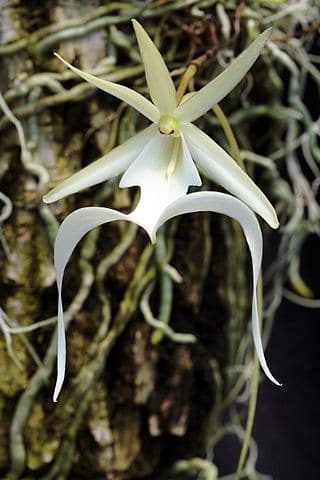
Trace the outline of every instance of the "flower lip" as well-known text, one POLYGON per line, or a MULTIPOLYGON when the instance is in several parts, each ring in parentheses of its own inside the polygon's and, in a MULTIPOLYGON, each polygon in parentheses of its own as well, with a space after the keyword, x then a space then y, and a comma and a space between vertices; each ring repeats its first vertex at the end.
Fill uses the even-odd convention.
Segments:
POLYGON ((167 135, 171 135, 175 137, 179 137, 180 135, 180 123, 179 119, 175 116, 171 114, 166 113, 161 115, 158 126, 160 134, 167 135))

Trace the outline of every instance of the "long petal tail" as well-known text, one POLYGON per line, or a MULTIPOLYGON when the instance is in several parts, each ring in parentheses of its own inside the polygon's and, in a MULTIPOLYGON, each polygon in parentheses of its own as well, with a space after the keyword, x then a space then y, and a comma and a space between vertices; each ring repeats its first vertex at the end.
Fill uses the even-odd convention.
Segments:
POLYGON ((272 374, 266 362, 262 344, 257 299, 257 284, 261 268, 263 243, 261 230, 258 222, 253 212, 241 201, 229 195, 216 192, 200 192, 193 193, 179 199, 170 205, 162 214, 157 224, 157 228, 168 220, 178 215, 195 212, 209 211, 223 214, 235 219, 240 223, 247 241, 251 255, 252 262, 253 278, 252 311, 252 323, 253 337, 256 351, 262 368, 268 378, 277 385, 281 385, 272 374))
POLYGON ((62 297, 62 286, 64 271, 70 257, 76 246, 84 235, 97 226, 117 220, 128 220, 128 217, 120 212, 102 207, 87 207, 75 211, 68 216, 63 222, 60 227, 55 241, 54 260, 56 270, 58 293, 58 321, 57 328, 58 332, 57 351, 57 378, 53 398, 55 403, 61 390, 65 375, 66 355, 66 343, 64 323, 62 297))

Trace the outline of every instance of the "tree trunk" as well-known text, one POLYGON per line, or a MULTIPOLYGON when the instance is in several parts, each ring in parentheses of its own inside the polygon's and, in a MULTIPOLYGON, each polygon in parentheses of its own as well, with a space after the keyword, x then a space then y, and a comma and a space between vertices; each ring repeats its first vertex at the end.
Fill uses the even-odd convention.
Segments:
MULTIPOLYGON (((64 282, 64 300, 67 334, 67 376, 58 404, 51 402, 56 372, 56 346, 55 323, 57 296, 52 258, 53 244, 58 225, 73 209, 97 204, 129 212, 136 199, 134 189, 118 190, 118 180, 103 184, 49 206, 42 203, 42 195, 57 182, 94 160, 144 127, 143 120, 129 107, 81 82, 52 55, 54 50, 70 62, 145 92, 145 80, 130 22, 131 17, 137 17, 158 42, 171 69, 184 65, 194 57, 196 48, 200 53, 213 46, 213 23, 192 18, 193 2, 151 2, 142 10, 140 2, 112 3, 95 0, 30 2, 1 0, 1 90, 10 108, 21 123, 26 141, 24 147, 11 120, 1 116, 1 190, 13 204, 12 214, 2 223, 1 276, 1 320, 13 328, 26 327, 49 318, 47 324, 31 331, 12 333, 12 355, 5 335, 0 335, 0 467, 3 477, 10 479, 84 479, 187 478, 187 474, 169 473, 178 460, 203 456, 215 433, 227 391, 225 367, 235 362, 241 339, 246 334, 249 315, 250 283, 247 279, 247 250, 239 227, 227 219, 205 214, 193 215, 170 222, 159 232, 157 246, 152 246, 143 231, 119 221, 90 232, 77 248, 67 269, 64 282), (140 308, 141 301, 151 306, 154 317, 169 323, 174 331, 193 334, 198 340, 192 344, 168 337, 148 324, 140 308), (164 267, 171 264, 183 278, 182 284, 175 282, 164 267), (193 24, 191 37, 182 27, 184 22, 193 24), (187 41, 190 50, 180 48, 187 41)), ((205 123, 211 134, 215 131, 205 123)))

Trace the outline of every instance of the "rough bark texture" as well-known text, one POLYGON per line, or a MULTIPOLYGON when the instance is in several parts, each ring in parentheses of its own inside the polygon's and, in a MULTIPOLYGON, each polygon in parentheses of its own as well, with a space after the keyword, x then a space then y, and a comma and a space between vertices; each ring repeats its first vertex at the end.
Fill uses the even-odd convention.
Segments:
MULTIPOLYGON (((246 328, 250 285, 246 277, 247 250, 238 227, 226 219, 201 215, 192 215, 171 223, 160 233, 158 246, 152 248, 142 230, 118 222, 89 233, 73 256, 65 276, 64 301, 68 331, 68 368, 66 381, 58 405, 51 401, 55 375, 55 323, 29 333, 12 335, 14 351, 22 366, 16 365, 8 354, 4 337, 0 336, 0 475, 9 479, 102 479, 169 478, 170 467, 178 460, 202 456, 214 431, 224 389, 223 367, 235 360, 237 347, 246 328), (150 302, 154 315, 167 320, 175 331, 193 333, 199 341, 192 345, 175 342, 154 331, 145 321, 139 307, 142 294, 153 283, 154 287, 150 302), (165 263, 173 264, 183 278, 183 284, 174 284, 163 268, 165 263)), ((214 46, 215 32, 209 7, 203 20, 192 16, 193 5, 186 7, 184 2, 155 2, 138 12, 137 2, 115 3, 82 0, 74 2, 57 1, 33 2, 1 0, 1 91, 22 124, 32 160, 23 161, 15 128, 5 117, 1 118, 1 189, 13 202, 13 212, 1 227, 9 250, 1 249, 1 306, 14 326, 27 326, 56 315, 56 291, 52 257, 52 246, 58 222, 76 207, 98 204, 129 211, 134 201, 133 189, 119 191, 115 182, 93 188, 48 207, 41 202, 42 195, 48 188, 96 158, 143 127, 143 121, 130 109, 75 78, 51 53, 55 51, 84 69, 98 68, 109 77, 145 92, 145 83, 129 18, 135 14, 162 45, 171 69, 185 64, 192 58, 198 45, 200 53, 214 46), (190 44, 188 56, 178 50, 185 40, 190 44), (184 20, 193 27, 186 34, 181 25, 184 20), (162 31, 159 22, 167 22, 162 31)))

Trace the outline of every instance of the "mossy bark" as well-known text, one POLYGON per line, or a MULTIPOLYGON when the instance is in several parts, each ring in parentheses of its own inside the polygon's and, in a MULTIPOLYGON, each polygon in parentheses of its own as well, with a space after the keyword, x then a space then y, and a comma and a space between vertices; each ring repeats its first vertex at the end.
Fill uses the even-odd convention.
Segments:
MULTIPOLYGON (((233 357, 246 328, 249 294, 245 271, 247 252, 240 230, 228 220, 206 215, 192 215, 169 224, 163 232, 165 262, 170 262, 182 276, 184 283, 171 285, 173 296, 170 324, 175 331, 193 333, 199 341, 192 345, 177 343, 165 337, 154 343, 153 330, 145 321, 138 304, 147 286, 156 282, 150 305, 156 315, 164 301, 160 286, 161 266, 153 248, 142 231, 119 223, 91 232, 76 251, 66 272, 64 288, 68 346, 67 377, 58 404, 51 403, 55 375, 55 347, 54 324, 22 335, 13 334, 13 349, 21 364, 20 369, 8 355, 4 338, 0 335, 0 476, 10 479, 100 479, 168 478, 171 465, 179 460, 204 455, 209 437, 215 430, 215 408, 219 408, 224 389, 224 368, 233 357)), ((53 49, 82 68, 94 68, 103 58, 114 79, 126 79, 127 84, 143 90, 144 81, 128 18, 119 4, 109 4, 110 11, 94 17, 94 11, 109 6, 97 1, 58 2, 28 2, 10 0, 2 3, 2 21, 1 46, 10 43, 12 53, 1 50, 1 89, 10 107, 21 119, 33 165, 40 165, 49 175, 51 186, 96 158, 143 126, 142 120, 130 109, 84 85, 75 91, 71 101, 67 90, 73 88, 77 79, 59 74, 55 78, 49 74, 64 71, 64 67, 52 55, 53 49), (66 27, 73 21, 83 27, 82 33, 66 27), (106 19, 100 28, 89 26, 98 18, 106 19), (124 25, 125 35, 116 29, 115 24, 124 25), (91 14, 94 20, 80 23, 91 14)), ((13 213, 1 226, 9 248, 8 256, 1 250, 1 306, 15 326, 26 326, 55 315, 57 298, 52 260, 52 245, 57 223, 76 207, 97 204, 128 211, 134 201, 132 190, 117 191, 117 182, 99 186, 47 208, 40 199, 46 188, 30 163, 22 163, 16 129, 4 118, 1 124, 1 189, 13 202, 13 213)), ((153 21, 147 24, 152 31, 159 20, 170 13, 170 1, 156 7, 153 21)), ((172 63, 177 50, 173 42, 166 51, 172 63)), ((184 7, 183 14, 189 16, 191 7, 184 7)))

